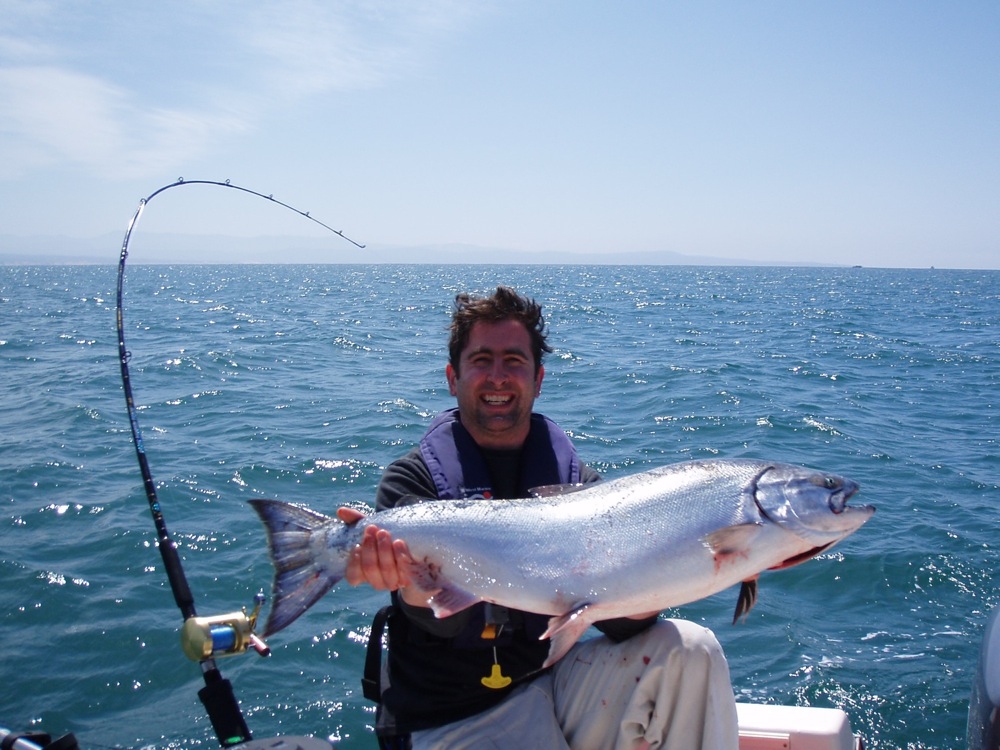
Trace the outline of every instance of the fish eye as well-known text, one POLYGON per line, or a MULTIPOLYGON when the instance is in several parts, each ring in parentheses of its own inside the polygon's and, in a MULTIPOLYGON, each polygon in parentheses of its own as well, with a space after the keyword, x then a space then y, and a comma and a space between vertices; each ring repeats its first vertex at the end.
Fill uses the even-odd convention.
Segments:
POLYGON ((836 477, 829 475, 817 475, 812 476, 810 481, 814 484, 822 488, 830 490, 834 490, 840 488, 840 482, 836 477))

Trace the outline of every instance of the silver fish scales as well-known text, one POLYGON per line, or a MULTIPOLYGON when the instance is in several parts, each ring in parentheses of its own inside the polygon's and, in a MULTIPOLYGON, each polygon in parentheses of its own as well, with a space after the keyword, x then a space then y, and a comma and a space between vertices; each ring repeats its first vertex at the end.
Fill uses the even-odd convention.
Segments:
POLYGON ((365 526, 374 524, 406 542, 415 561, 411 575, 422 588, 436 592, 429 603, 438 617, 446 617, 482 601, 552 616, 545 636, 552 640, 546 666, 558 660, 595 621, 676 607, 711 595, 737 583, 742 584, 734 620, 746 614, 754 604, 759 573, 805 562, 857 530, 873 515, 874 507, 846 504, 859 488, 852 480, 809 468, 757 460, 708 460, 684 462, 578 488, 544 488, 539 496, 513 500, 435 500, 384 511, 349 525, 306 508, 271 500, 250 501, 267 527, 276 574, 266 634, 277 632, 299 617, 343 577, 350 552, 359 542, 365 526))

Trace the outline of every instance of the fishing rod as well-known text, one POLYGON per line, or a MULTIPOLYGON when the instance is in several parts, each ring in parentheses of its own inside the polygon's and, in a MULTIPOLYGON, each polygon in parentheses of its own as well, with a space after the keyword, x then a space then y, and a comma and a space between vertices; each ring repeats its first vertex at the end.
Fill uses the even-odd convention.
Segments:
MULTIPOLYGON (((263 193, 224 181, 179 179, 156 190, 141 201, 127 227, 120 253, 117 283, 116 323, 121 376, 135 450, 157 536, 158 545, 175 602, 183 614, 184 624, 181 634, 182 649, 189 658, 200 663, 205 685, 198 693, 222 747, 230 747, 252 741, 252 737, 229 681, 224 679, 215 661, 216 657, 245 653, 251 647, 261 656, 269 656, 269 649, 253 630, 264 598, 263 592, 256 595, 253 613, 247 614, 246 610, 208 617, 199 617, 176 544, 170 536, 156 492, 139 424, 128 365, 131 355, 126 346, 124 331, 123 300, 125 266, 132 234, 145 208, 154 197, 170 189, 191 185, 207 185, 233 189, 270 201, 311 221, 360 248, 365 246, 303 211, 263 193)), ((310 743, 311 738, 297 738, 301 747, 310 743)), ((327 743, 319 743, 319 747, 330 748, 327 743)))

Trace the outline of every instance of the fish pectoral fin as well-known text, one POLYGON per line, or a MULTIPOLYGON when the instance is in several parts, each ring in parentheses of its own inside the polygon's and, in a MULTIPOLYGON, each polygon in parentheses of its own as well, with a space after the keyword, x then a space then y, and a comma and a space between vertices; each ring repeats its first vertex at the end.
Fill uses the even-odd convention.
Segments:
POLYGON ((757 601, 758 587, 758 580, 759 576, 755 576, 742 582, 732 623, 735 625, 741 618, 745 621, 747 616, 757 601))
POLYGON ((481 601, 479 597, 453 584, 444 577, 438 565, 430 563, 413 561, 406 567, 413 584, 428 595, 428 604, 437 618, 445 618, 462 611, 481 601))
POLYGON ((587 616, 587 611, 591 606, 589 602, 577 606, 570 611, 562 615, 550 618, 546 631, 540 636, 540 640, 551 639, 550 651, 542 667, 547 668, 561 659, 583 635, 592 623, 592 619, 587 616))
POLYGON ((746 523, 722 528, 705 536, 702 541, 719 563, 727 558, 747 554, 753 541, 763 528, 763 524, 757 523, 746 523))
POLYGON ((444 618, 458 613, 481 601, 480 598, 464 590, 446 584, 437 590, 428 602, 436 618, 444 618))

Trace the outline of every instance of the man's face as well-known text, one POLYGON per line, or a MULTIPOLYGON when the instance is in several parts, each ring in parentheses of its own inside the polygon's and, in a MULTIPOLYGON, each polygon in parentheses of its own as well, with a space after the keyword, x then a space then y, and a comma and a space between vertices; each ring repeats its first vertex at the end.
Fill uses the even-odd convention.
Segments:
POLYGON ((536 375, 529 333, 519 321, 510 320, 495 323, 478 322, 473 325, 467 345, 460 355, 458 373, 449 362, 446 372, 451 394, 457 398, 461 422, 480 447, 494 449, 515 449, 520 447, 527 437, 530 425, 530 415, 544 375, 544 369, 540 367, 536 375))

